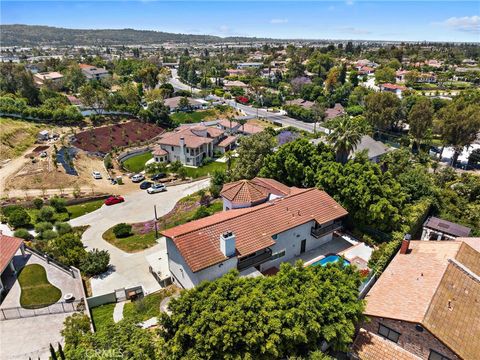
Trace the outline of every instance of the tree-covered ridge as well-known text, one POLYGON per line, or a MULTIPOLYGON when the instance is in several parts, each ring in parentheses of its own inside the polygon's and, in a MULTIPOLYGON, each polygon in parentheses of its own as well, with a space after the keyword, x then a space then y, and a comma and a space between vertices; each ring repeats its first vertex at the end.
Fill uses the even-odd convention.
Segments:
POLYGON ((85 46, 100 45, 156 44, 169 41, 185 43, 202 42, 237 41, 244 41, 248 42, 262 39, 243 37, 221 38, 217 36, 207 35, 178 34, 165 32, 146 30, 122 29, 103 29, 95 30, 73 29, 60 28, 47 26, 13 24, 11 25, 1 25, 0 30, 2 34, 2 46, 35 46, 46 44, 51 46, 60 45, 81 45, 85 46))

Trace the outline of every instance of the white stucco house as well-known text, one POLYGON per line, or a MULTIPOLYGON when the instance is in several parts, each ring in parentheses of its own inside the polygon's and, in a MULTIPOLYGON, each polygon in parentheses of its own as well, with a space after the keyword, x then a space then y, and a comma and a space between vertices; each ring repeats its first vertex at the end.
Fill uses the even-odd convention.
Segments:
POLYGON ((79 64, 79 66, 82 72, 88 81, 89 80, 100 80, 106 78, 110 76, 108 70, 91 65, 85 64, 79 64))
POLYGON ((204 280, 212 280, 223 275, 232 269, 236 269, 243 273, 269 273, 283 262, 288 261, 304 253, 334 240, 333 232, 341 228, 343 219, 348 212, 343 208, 325 192, 315 188, 307 189, 296 189, 289 196, 272 200, 256 206, 231 210, 219 213, 166 230, 161 233, 165 236, 168 256, 168 266, 173 280, 177 285, 188 289, 196 286, 204 280))

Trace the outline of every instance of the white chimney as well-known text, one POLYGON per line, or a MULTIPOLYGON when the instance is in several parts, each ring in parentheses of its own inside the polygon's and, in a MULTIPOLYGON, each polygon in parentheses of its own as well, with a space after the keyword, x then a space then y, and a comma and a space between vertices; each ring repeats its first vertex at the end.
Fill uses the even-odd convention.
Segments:
POLYGON ((220 249, 223 254, 227 257, 231 257, 231 256, 235 255, 235 245, 236 239, 234 233, 230 231, 228 231, 220 235, 220 249))
POLYGON ((184 137, 180 137, 180 146, 182 149, 185 145, 185 141, 184 137))

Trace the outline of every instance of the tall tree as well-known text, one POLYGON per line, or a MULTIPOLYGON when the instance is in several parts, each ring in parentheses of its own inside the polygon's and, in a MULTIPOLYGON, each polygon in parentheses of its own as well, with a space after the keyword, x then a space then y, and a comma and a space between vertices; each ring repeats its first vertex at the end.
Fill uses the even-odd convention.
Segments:
POLYGON ((239 141, 239 146, 237 149, 238 157, 235 163, 232 173, 232 177, 236 179, 250 179, 255 177, 263 166, 266 156, 272 153, 275 145, 275 140, 273 136, 264 130, 263 132, 247 137, 242 137, 239 141))
POLYGON ((356 147, 360 142, 362 137, 365 133, 365 127, 359 119, 352 118, 349 116, 343 116, 333 120, 333 126, 329 135, 328 136, 328 140, 334 148, 336 153, 336 161, 344 164, 347 162, 349 154, 354 151, 356 147))
POLYGON ((438 116, 440 123, 440 129, 442 137, 445 143, 453 147, 454 153, 450 164, 454 167, 464 147, 470 145, 477 137, 480 130, 480 105, 468 102, 464 97, 460 97, 453 100, 451 104, 445 107, 440 110, 438 116))
POLYGON ((364 115, 368 122, 375 128, 382 130, 390 129, 396 127, 401 115, 400 99, 395 94, 388 92, 378 92, 369 94, 365 98, 365 104, 366 106, 364 115))
POLYGON ((421 143, 425 138, 429 129, 433 126, 433 117, 434 113, 432 104, 430 100, 426 97, 422 97, 414 104, 408 114, 408 121, 410 128, 409 132, 415 141, 418 148, 421 143))

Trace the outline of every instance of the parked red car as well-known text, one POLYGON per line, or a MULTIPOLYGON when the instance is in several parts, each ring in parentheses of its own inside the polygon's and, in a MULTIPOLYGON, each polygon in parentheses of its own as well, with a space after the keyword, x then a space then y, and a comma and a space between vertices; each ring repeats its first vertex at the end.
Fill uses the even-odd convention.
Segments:
POLYGON ((104 203, 108 206, 123 202, 126 200, 121 196, 111 196, 107 198, 104 203))

